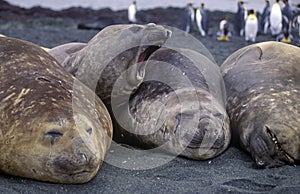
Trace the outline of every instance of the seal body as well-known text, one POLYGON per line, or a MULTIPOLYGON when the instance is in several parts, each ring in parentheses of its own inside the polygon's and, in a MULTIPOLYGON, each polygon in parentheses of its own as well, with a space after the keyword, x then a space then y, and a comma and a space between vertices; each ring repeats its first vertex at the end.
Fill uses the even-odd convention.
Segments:
MULTIPOLYGON (((161 48, 151 55, 147 63, 144 82, 131 95, 128 108, 121 103, 114 104, 116 108, 114 112, 129 116, 120 122, 137 140, 144 147, 161 149, 167 152, 193 159, 200 160, 212 158, 223 152, 227 147, 230 141, 229 119, 225 110, 224 100, 225 94, 221 75, 218 67, 204 56, 192 50, 184 49, 177 49, 161 48), (130 109, 127 113, 125 108, 130 109)), ((125 138, 129 135, 122 130, 120 130, 125 138)))
POLYGON ((276 42, 264 42, 245 47, 237 51, 227 58, 221 67, 225 83, 227 96, 227 111, 230 117, 233 140, 251 154, 256 163, 260 167, 274 167, 295 162, 300 159, 300 114, 299 110, 300 106, 299 100, 300 86, 299 48, 294 46, 276 42))
MULTIPOLYGON (((145 67, 145 63, 139 63, 144 61, 169 38, 171 32, 163 27, 155 24, 141 25, 132 24, 130 25, 114 25, 106 27, 90 40, 84 48, 74 52, 68 52, 68 54, 61 64, 66 69, 74 75, 81 81, 95 92, 108 107, 110 104, 110 98, 113 86, 118 77, 125 72, 127 76, 126 81, 130 86, 127 87, 136 87, 143 79, 145 67)), ((54 58, 62 61, 60 52, 65 53, 65 49, 73 42, 68 44, 53 48, 49 52, 54 58), (57 49, 59 52, 53 52, 57 49)), ((73 46, 72 50, 76 50, 73 46)))
POLYGON ((112 136, 112 126, 110 116, 102 102, 94 93, 61 67, 52 57, 38 46, 28 42, 11 38, 0 38, 0 102, 0 171, 9 174, 44 181, 60 183, 83 183, 92 179, 98 171, 104 159, 105 154, 110 145, 112 136))
POLYGON ((74 42, 72 43, 68 43, 61 45, 60 45, 49 50, 48 49, 48 53, 52 56, 54 56, 58 63, 62 65, 66 70, 72 74, 74 74, 77 70, 77 66, 67 65, 68 63, 68 61, 72 60, 72 57, 74 57, 75 53, 79 52, 82 49, 88 44, 84 43, 74 42))
MULTIPOLYGON (((114 121, 114 140, 120 142, 129 137, 127 136, 122 136, 115 114, 112 109, 112 104, 111 95, 116 82, 120 77, 124 78, 122 88, 118 88, 118 98, 128 97, 136 89, 143 80, 145 75, 146 62, 153 53, 156 50, 167 41, 170 36, 171 32, 165 28, 161 26, 153 24, 141 25, 132 24, 130 25, 113 25, 106 28, 100 32, 88 42, 86 46, 78 51, 69 53, 61 65, 68 70, 74 70, 72 73, 81 81, 94 91, 101 99, 109 110, 111 116, 114 121)), ((68 45, 62 46, 51 49, 50 52, 54 58, 59 58, 61 55, 57 52, 51 52, 51 50, 57 49, 64 53, 64 49, 68 45)))

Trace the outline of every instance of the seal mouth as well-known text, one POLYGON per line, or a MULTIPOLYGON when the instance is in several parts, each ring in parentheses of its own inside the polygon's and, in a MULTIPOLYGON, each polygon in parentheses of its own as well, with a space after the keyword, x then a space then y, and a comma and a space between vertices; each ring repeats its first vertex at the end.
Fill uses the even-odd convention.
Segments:
POLYGON ((84 170, 79 172, 73 173, 69 173, 71 174, 65 173, 66 174, 61 174, 61 176, 63 179, 64 180, 63 183, 72 183, 79 184, 88 182, 89 180, 93 178, 93 174, 95 174, 91 171, 88 171, 84 170))
POLYGON ((266 127, 267 134, 269 135, 271 139, 275 146, 276 151, 280 152, 285 158, 286 162, 290 164, 294 164, 295 163, 295 159, 287 152, 282 148, 278 140, 276 135, 268 128, 270 127, 266 127))
POLYGON ((84 170, 82 171, 70 174, 67 175, 73 177, 83 176, 87 176, 93 173, 92 171, 88 171, 84 170))
POLYGON ((137 77, 143 78, 144 76, 145 69, 146 65, 143 63, 145 62, 149 59, 152 54, 160 48, 161 48, 161 45, 153 45, 149 46, 146 46, 141 48, 141 53, 138 58, 137 69, 137 77))

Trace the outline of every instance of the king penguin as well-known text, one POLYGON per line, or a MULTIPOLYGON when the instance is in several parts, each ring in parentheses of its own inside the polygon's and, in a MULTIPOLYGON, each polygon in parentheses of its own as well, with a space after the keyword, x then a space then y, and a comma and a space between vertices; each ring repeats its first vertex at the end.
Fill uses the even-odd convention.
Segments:
POLYGON ((289 1, 287 0, 283 0, 284 6, 282 9, 283 20, 283 24, 282 25, 283 31, 287 31, 286 30, 290 33, 291 32, 293 17, 294 19, 294 14, 289 4, 289 1))
POLYGON ((202 36, 205 36, 208 32, 208 17, 206 12, 204 8, 204 3, 201 3, 199 8, 196 11, 196 21, 199 31, 202 36))
POLYGON ((255 42, 258 29, 258 20, 255 14, 255 11, 251 9, 250 11, 249 9, 249 14, 246 20, 245 27, 245 39, 246 41, 250 41, 255 42))
POLYGON ((236 14, 235 15, 234 26, 236 35, 241 36, 243 36, 244 32, 245 21, 247 14, 247 10, 244 4, 246 2, 240 1, 238 1, 238 9, 236 14))
POLYGON ((226 15, 224 19, 219 23, 219 31, 217 33, 217 40, 222 41, 230 41, 229 37, 231 37, 231 34, 228 20, 229 18, 230 17, 226 15))
POLYGON ((262 13, 259 19, 259 31, 265 34, 267 34, 267 31, 269 27, 269 21, 271 6, 270 7, 270 2, 269 0, 265 0, 265 4, 266 3, 262 13))
POLYGON ((272 36, 280 34, 282 30, 282 14, 281 9, 279 4, 279 0, 276 0, 276 1, 273 5, 271 9, 270 16, 270 28, 272 36))
POLYGON ((137 19, 136 21, 136 11, 137 13, 136 1, 132 1, 134 2, 128 7, 128 19, 130 23, 136 23, 137 19))

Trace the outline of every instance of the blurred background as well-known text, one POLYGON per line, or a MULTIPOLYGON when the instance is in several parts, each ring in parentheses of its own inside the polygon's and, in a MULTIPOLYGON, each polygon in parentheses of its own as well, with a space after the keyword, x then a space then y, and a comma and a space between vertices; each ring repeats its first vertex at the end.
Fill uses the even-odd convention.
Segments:
MULTIPOLYGON (((97 9, 109 7, 113 10, 127 9, 130 4, 133 0, 62 0, 64 1, 58 0, 7 0, 9 3, 27 8, 35 6, 40 6, 49 8, 57 10, 68 8, 74 6, 88 7, 90 8, 97 9)), ((201 3, 205 3, 207 9, 212 11, 216 10, 227 11, 231 11, 233 12, 237 10, 237 0, 190 0, 196 6, 201 3)), ((171 7, 183 7, 190 1, 184 0, 169 0, 157 1, 141 0, 137 0, 138 9, 147 9, 159 7, 164 7, 162 8, 171 7)), ((265 0, 247 0, 246 3, 246 7, 262 12, 264 6, 265 0)), ((290 4, 296 4, 300 3, 300 0, 289 0, 290 4)), ((270 0, 270 3, 273 4, 276 0, 270 0)))

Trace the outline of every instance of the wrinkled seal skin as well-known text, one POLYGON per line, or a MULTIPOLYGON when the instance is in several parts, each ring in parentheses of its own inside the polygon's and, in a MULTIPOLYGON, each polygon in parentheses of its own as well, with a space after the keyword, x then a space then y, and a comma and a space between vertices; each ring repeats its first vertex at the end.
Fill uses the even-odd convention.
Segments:
POLYGON ((228 146, 230 142, 230 138, 229 119, 225 109, 225 90, 223 80, 218 66, 204 56, 194 51, 185 49, 177 49, 161 48, 151 55, 147 63, 146 68, 144 81, 131 96, 129 104, 129 113, 139 125, 134 128, 134 134, 145 134, 135 136, 144 146, 151 147, 158 147, 170 153, 183 156, 192 159, 201 160, 213 158, 223 152, 228 146))
POLYGON ((101 101, 94 93, 61 67, 52 57, 38 46, 28 42, 11 38, 0 38, 0 108, 0 171, 12 175, 44 181, 59 183, 84 183, 92 179, 98 171, 104 159, 105 154, 110 145, 112 136, 112 126, 110 117, 105 107, 101 101))
POLYGON ((299 99, 300 93, 300 68, 299 64, 300 58, 300 50, 298 47, 276 42, 266 42, 245 47, 237 51, 227 58, 221 67, 225 83, 227 95, 227 110, 231 120, 232 133, 234 142, 239 144, 243 148, 251 154, 256 163, 260 167, 274 167, 281 166, 285 164, 291 164, 300 159, 300 103, 299 99))
POLYGON ((113 86, 118 77, 130 67, 135 66, 132 71, 128 72, 127 80, 130 85, 130 90, 138 85, 142 80, 145 67, 143 64, 139 68, 137 64, 141 55, 145 54, 145 60, 150 55, 169 38, 171 32, 160 25, 151 24, 143 25, 130 24, 132 25, 113 25, 105 28, 92 38, 84 48, 79 48, 81 43, 76 44, 72 43, 53 48, 49 52, 54 58, 59 59, 62 55, 57 51, 61 51, 60 53, 68 53, 66 58, 61 64, 62 66, 90 88, 96 92, 96 93, 106 105, 110 105, 110 97, 113 86), (143 50, 152 46, 154 46, 153 50, 149 49, 148 53, 143 53, 143 50), (70 49, 69 44, 70 46, 74 52, 70 52, 70 49))
POLYGON ((84 43, 75 42, 73 43, 69 43, 61 45, 60 45, 49 50, 48 49, 48 53, 56 59, 58 63, 62 65, 67 71, 74 74, 77 70, 78 67, 71 66, 67 66, 69 60, 73 60, 69 58, 75 53, 78 52, 86 46, 88 44, 84 43))
POLYGON ((126 77, 124 81, 125 86, 119 91, 119 96, 127 96, 142 82, 145 74, 145 69, 146 63, 142 63, 147 60, 152 53, 165 43, 172 33, 162 26, 153 24, 141 25, 132 24, 128 25, 116 25, 108 26, 91 39, 85 47, 75 52, 66 51, 67 45, 61 45, 61 48, 56 47, 50 50, 50 54, 55 58, 59 58, 58 52, 51 52, 57 49, 64 53, 69 53, 67 58, 63 61, 62 66, 74 75, 81 81, 94 91, 101 99, 109 110, 114 123, 114 139, 119 142, 123 139, 128 139, 119 130, 118 123, 114 117, 111 107, 111 94, 116 80, 124 73, 126 77))

